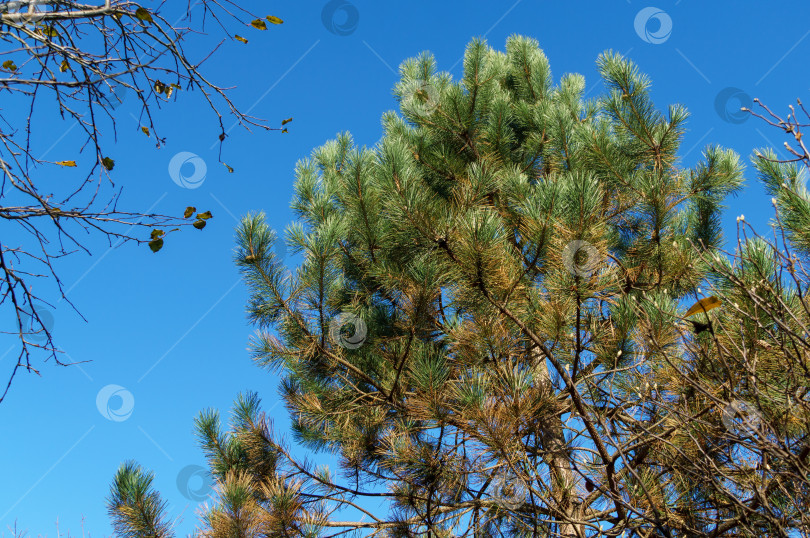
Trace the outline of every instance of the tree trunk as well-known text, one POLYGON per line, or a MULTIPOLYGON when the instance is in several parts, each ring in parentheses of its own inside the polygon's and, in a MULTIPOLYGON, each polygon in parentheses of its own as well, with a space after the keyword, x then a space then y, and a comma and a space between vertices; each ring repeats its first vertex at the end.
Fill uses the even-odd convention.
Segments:
MULTIPOLYGON (((571 519, 578 519, 578 509, 576 503, 576 487, 572 465, 566 446, 562 419, 543 422, 538 429, 538 435, 543 449, 542 456, 544 461, 549 467, 552 481, 551 490, 560 513, 571 519)), ((538 383, 544 385, 549 392, 553 391, 553 387, 549 373, 546 359, 535 349, 532 354, 534 372, 538 383)), ((584 530, 581 525, 570 523, 560 523, 558 532, 561 537, 570 538, 579 538, 584 537, 584 530)))

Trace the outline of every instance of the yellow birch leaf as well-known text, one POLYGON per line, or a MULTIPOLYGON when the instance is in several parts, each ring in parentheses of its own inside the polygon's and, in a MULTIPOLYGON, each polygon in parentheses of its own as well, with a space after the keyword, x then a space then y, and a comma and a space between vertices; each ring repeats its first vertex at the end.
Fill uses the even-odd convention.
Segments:
POLYGON ((683 317, 688 317, 696 313, 702 312, 706 312, 710 310, 720 306, 722 303, 717 297, 711 296, 700 300, 687 310, 683 317))

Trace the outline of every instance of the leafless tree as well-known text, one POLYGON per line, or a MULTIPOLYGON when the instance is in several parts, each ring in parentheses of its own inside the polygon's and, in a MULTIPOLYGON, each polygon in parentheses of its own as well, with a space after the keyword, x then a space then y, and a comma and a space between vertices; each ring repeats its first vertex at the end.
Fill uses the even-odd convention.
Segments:
POLYGON ((54 262, 75 251, 89 252, 88 231, 104 237, 112 247, 130 241, 148 244, 154 252, 161 248, 166 234, 188 225, 201 229, 212 213, 180 208, 175 216, 120 208, 121 189, 114 184, 111 172, 116 164, 110 147, 116 132, 115 109, 126 95, 138 102, 143 135, 153 137, 158 148, 164 143, 155 120, 156 110, 182 93, 195 91, 218 121, 220 145, 227 137, 223 119, 231 115, 241 127, 271 130, 264 121, 242 112, 230 99, 226 88, 208 79, 201 66, 208 57, 191 58, 184 48, 187 36, 209 26, 222 34, 222 41, 212 43, 214 52, 227 38, 247 43, 237 32, 266 29, 283 21, 275 16, 258 17, 232 0, 200 0, 186 3, 154 2, 144 5, 128 0, 100 0, 94 3, 50 0, 0 1, 0 91, 4 95, 0 116, 0 215, 6 227, 0 240, 0 302, 15 310, 16 325, 2 332, 18 335, 22 346, 0 400, 5 397, 18 370, 40 373, 31 352, 42 350, 59 365, 64 364, 39 304, 48 302, 41 292, 34 293, 32 283, 44 277, 55 282, 62 300, 68 301, 54 262), (59 121, 70 123, 82 133, 81 158, 53 161, 35 150, 38 137, 59 121), (87 169, 81 180, 67 185, 51 180, 60 167, 87 169))

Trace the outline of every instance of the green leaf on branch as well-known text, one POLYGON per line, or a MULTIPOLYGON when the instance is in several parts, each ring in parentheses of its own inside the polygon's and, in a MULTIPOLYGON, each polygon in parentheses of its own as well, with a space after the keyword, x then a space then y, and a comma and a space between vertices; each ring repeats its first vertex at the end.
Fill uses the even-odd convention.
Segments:
POLYGON ((12 71, 16 71, 17 67, 15 63, 11 60, 5 60, 7 61, 3 62, 2 67, 8 70, 12 71))
POLYGON ((45 37, 58 37, 59 35, 57 31, 55 30, 54 26, 46 26, 39 27, 38 32, 45 37))
POLYGON ((238 35, 234 35, 234 38, 239 41, 245 44, 249 43, 247 39, 243 37, 238 35))
POLYGON ((164 241, 162 238, 158 238, 149 242, 148 244, 152 252, 157 252, 163 247, 164 241))
POLYGON ((188 206, 185 210, 183 216, 184 214, 184 218, 188 218, 196 211, 196 207, 192 206, 188 206))
POLYGON ((197 219, 205 220, 213 218, 212 217, 212 215, 210 211, 205 211, 207 212, 197 214, 197 219))
POLYGON ((135 15, 139 20, 152 23, 154 22, 151 13, 146 8, 140 7, 135 11, 135 15))
POLYGON ((283 120, 281 123, 282 126, 286 125, 286 124, 291 122, 293 119, 291 116, 290 118, 283 120))
POLYGON ((260 19, 257 19, 251 22, 251 26, 260 30, 267 30, 267 26, 265 22, 260 19))
POLYGON ((102 160, 102 164, 106 170, 110 171, 114 169, 115 164, 114 160, 108 157, 104 157, 102 160))
POLYGON ((206 224, 205 220, 198 220, 194 222, 193 225, 196 229, 202 230, 206 225, 206 224))
POLYGON ((283 20, 277 17, 273 16, 267 16, 266 19, 273 24, 283 24, 283 20))
POLYGON ((153 229, 151 232, 151 239, 156 239, 161 237, 165 235, 165 231, 158 229, 153 229))

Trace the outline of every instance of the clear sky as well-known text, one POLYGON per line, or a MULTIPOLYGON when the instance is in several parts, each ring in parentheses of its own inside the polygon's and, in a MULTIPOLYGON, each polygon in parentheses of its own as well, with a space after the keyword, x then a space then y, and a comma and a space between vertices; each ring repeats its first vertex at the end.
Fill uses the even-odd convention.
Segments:
MULTIPOLYGON (((287 134, 233 130, 223 149, 223 160, 236 170, 231 174, 218 161, 216 117, 202 112, 201 96, 184 92, 156 116, 168 143, 159 150, 140 132, 135 101, 127 99, 114 111, 119 123, 114 180, 124 188, 121 207, 175 214, 189 204, 215 214, 204 232, 191 229, 171 235, 160 253, 132 245, 110 250, 102 240, 91 241, 93 256, 77 253, 58 263, 69 297, 87 321, 53 296, 53 334, 69 360, 90 362, 68 368, 40 364, 42 375, 21 374, 0 409, 0 533, 9 536, 14 523, 34 536, 66 531, 100 536, 112 533, 104 502, 112 476, 121 462, 131 458, 156 472, 156 486, 170 503, 170 515, 179 518, 178 536, 192 531, 207 485, 198 468, 206 464, 192 433, 193 419, 202 408, 217 407, 226 415, 238 391, 257 390, 282 433, 288 424, 287 411, 277 403, 276 377, 252 365, 245 347, 252 330, 245 318, 246 289, 232 261, 235 220, 250 211, 265 210, 273 227, 282 230, 290 219, 294 163, 340 132, 350 130, 358 144, 372 146, 381 136, 380 115, 397 106, 391 92, 399 63, 427 49, 435 54, 439 67, 458 78, 465 46, 474 36, 485 36, 491 46, 503 50, 507 36, 516 33, 536 38, 548 56, 555 82, 567 71, 584 74, 590 98, 603 90, 594 66, 598 54, 610 48, 632 58, 653 81, 652 94, 660 110, 679 102, 692 113, 680 155, 685 165, 695 164, 704 145, 714 143, 737 150, 747 164, 754 148, 783 145, 784 135, 757 119, 739 115, 737 107, 756 96, 779 113, 810 91, 810 6, 805 2, 708 2, 693 0, 584 2, 448 0, 438 1, 319 0, 272 2, 254 0, 241 3, 260 14, 280 16, 285 22, 264 32, 245 30, 250 43, 226 42, 207 64, 209 76, 223 86, 235 86, 231 96, 242 108, 277 125, 283 118, 294 117, 287 134), (191 152, 174 163, 193 159, 180 170, 187 187, 173 181, 169 166, 179 152, 191 152)), ((773 210, 748 165, 746 191, 730 206, 723 223, 730 239, 736 236, 735 217, 742 213, 763 233, 773 210)), ((71 125, 50 119, 35 143, 54 160, 75 159, 71 125)), ((20 347, 11 337, 0 338, 0 372, 3 384, 20 347)), ((192 40, 188 51, 193 58, 203 58, 217 37, 192 40)))

